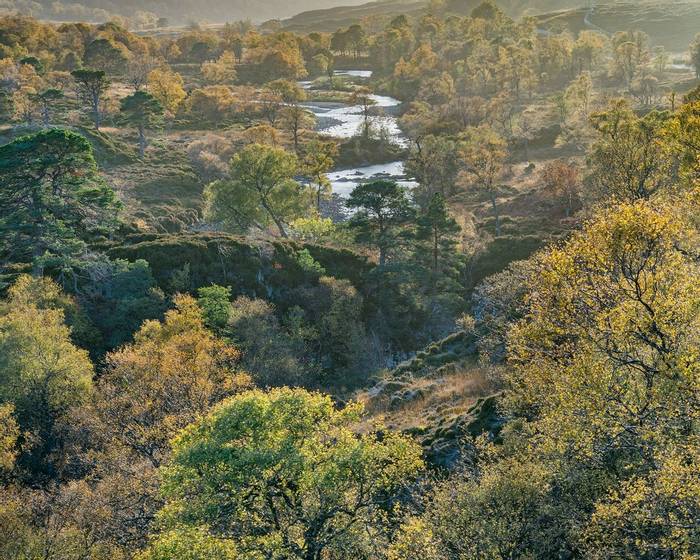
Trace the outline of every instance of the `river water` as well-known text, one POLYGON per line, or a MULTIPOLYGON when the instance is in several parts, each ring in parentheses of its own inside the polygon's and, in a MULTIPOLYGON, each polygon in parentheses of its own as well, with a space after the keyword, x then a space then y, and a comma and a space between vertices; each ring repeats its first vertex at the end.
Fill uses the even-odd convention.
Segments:
MULTIPOLYGON (((322 135, 343 139, 348 139, 357 135, 362 124, 363 116, 361 107, 341 103, 321 102, 305 103, 306 108, 315 115, 317 122, 316 130, 322 135)), ((352 168, 339 169, 327 174, 334 192, 345 199, 355 187, 363 182, 376 179, 391 179, 407 187, 412 187, 417 184, 405 175, 403 161, 393 161, 388 163, 352 168)), ((374 126, 385 130, 392 142, 404 148, 408 145, 408 141, 399 128, 397 119, 394 114, 402 102, 389 96, 371 95, 375 109, 380 115, 372 117, 374 126)), ((346 71, 336 71, 336 75, 367 79, 371 77, 371 71, 359 70, 348 70, 346 71)), ((313 91, 311 82, 301 82, 300 85, 309 91, 313 91)))

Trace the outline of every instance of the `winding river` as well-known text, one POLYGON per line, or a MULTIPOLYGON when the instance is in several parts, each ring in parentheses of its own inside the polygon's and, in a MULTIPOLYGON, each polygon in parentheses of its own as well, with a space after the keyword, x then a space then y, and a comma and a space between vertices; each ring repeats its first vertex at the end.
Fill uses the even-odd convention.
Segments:
MULTIPOLYGON (((309 102, 304 105, 317 118, 316 130, 323 135, 343 139, 351 138, 357 134, 362 123, 362 107, 334 102, 309 102)), ((361 167, 334 170, 328 176, 334 192, 344 198, 359 184, 374 179, 391 179, 407 187, 414 187, 416 183, 405 176, 403 160, 361 167)), ((371 95, 375 108, 381 109, 379 116, 373 117, 374 125, 386 130, 392 142, 402 147, 407 146, 408 142, 399 127, 395 113, 402 102, 389 96, 371 95)), ((371 78, 371 71, 357 70, 337 71, 335 75, 366 79, 371 78)), ((309 91, 313 91, 311 82, 301 82, 300 85, 309 91)))

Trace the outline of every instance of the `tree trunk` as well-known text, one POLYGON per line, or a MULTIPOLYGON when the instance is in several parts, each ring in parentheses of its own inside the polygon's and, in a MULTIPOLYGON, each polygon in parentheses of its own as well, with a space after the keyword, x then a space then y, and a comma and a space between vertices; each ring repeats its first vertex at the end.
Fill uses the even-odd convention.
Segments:
POLYGON ((380 213, 378 218, 379 224, 379 236, 378 240, 379 258, 379 266, 383 266, 386 261, 386 249, 385 245, 386 239, 386 229, 384 225, 384 221, 380 213))
POLYGON ((284 224, 274 215, 272 215, 274 221, 277 227, 280 234, 283 238, 288 238, 288 235, 284 227, 284 224))
POLYGON ((143 125, 140 125, 138 130, 139 134, 139 148, 140 156, 143 158, 145 154, 146 144, 146 142, 145 129, 143 125))
POLYGON ((39 258, 43 255, 45 250, 40 242, 36 242, 32 252, 33 253, 32 266, 32 276, 35 278, 42 278, 44 275, 44 266, 39 264, 39 258))
POLYGON ((433 248, 433 271, 435 275, 437 275, 438 267, 438 254, 439 236, 437 231, 434 231, 433 248))
POLYGON ((495 226, 496 236, 501 236, 500 218, 497 205, 496 199, 496 195, 494 191, 491 191, 491 199, 492 207, 495 218, 495 226))
POLYGON ((279 233, 284 239, 289 237, 284 227, 283 223, 276 215, 269 206, 266 200, 263 198, 261 202, 263 206, 270 216, 278 229, 279 233))

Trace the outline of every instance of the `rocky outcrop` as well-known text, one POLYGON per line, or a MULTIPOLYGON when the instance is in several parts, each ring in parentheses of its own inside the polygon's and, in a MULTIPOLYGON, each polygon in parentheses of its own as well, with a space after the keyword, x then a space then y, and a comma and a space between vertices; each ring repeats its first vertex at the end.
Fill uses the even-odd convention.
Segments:
POLYGON ((473 336, 465 332, 458 332, 426 348, 412 359, 401 364, 386 374, 362 396, 369 411, 391 428, 400 430, 415 437, 422 444, 427 459, 435 467, 449 469, 457 463, 464 449, 472 439, 485 433, 493 439, 497 439, 504 420, 499 411, 498 404, 500 393, 488 380, 477 362, 475 340, 473 336))

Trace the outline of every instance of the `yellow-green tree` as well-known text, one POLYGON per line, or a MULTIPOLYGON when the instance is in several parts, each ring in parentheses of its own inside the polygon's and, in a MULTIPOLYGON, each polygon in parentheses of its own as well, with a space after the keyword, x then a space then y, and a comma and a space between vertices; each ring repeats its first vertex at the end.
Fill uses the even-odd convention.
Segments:
POLYGON ((149 91, 163 106, 169 114, 174 114, 187 95, 184 89, 184 82, 179 73, 165 69, 155 69, 150 72, 148 76, 147 86, 149 91))
POLYGON ((316 209, 320 212, 321 203, 322 199, 329 197, 331 193, 331 186, 326 174, 334 167, 335 159, 338 155, 338 147, 336 143, 331 141, 314 140, 304 145, 304 151, 302 162, 304 173, 310 180, 314 186, 316 192, 315 195, 316 209))
POLYGON ((625 101, 618 101, 609 110, 595 114, 591 117, 593 125, 598 134, 598 138, 591 148, 589 154, 591 197, 604 200, 632 201, 639 199, 647 199, 675 183, 674 171, 676 156, 666 149, 665 131, 668 118, 665 114, 654 112, 638 118, 625 101))
POLYGON ((20 461, 34 476, 55 475, 55 466, 49 456, 60 446, 61 439, 56 430, 57 425, 69 412, 72 408, 87 402, 93 390, 93 368, 86 351, 77 348, 71 341, 70 330, 65 324, 63 310, 56 308, 39 308, 35 302, 16 299, 4 306, 0 315, 0 404, 10 404, 14 409, 14 416, 21 430, 31 434, 32 444, 20 461))
POLYGON ((214 182, 207 187, 205 194, 207 205, 206 213, 209 219, 221 222, 230 228, 246 230, 252 226, 264 231, 269 224, 274 224, 282 237, 288 237, 285 224, 303 214, 304 204, 308 199, 303 187, 294 180, 299 164, 296 156, 282 149, 260 144, 250 144, 235 155, 231 162, 231 180, 214 182))
POLYGON ((497 202, 498 181, 501 177, 506 159, 508 157, 507 144, 502 138, 487 125, 469 129, 464 140, 460 146, 460 162, 463 170, 462 181, 467 188, 474 188, 488 195, 491 202, 496 224, 496 235, 500 235, 500 219, 497 202))
POLYGON ((285 388, 269 392, 251 391, 224 402, 209 415, 186 429, 173 442, 172 462, 162 469, 163 488, 166 504, 159 517, 165 532, 155 540, 147 559, 163 558, 158 553, 176 533, 200 530, 203 536, 198 545, 219 548, 230 542, 242 556, 268 555, 305 560, 318 560, 325 557, 348 558, 364 557, 381 548, 386 538, 382 521, 391 511, 392 497, 418 474, 422 467, 420 448, 408 438, 386 432, 381 438, 373 432, 360 435, 352 428, 360 419, 363 407, 352 404, 339 411, 328 396, 285 388))
POLYGON ((608 208, 564 247, 551 250, 541 258, 537 279, 529 297, 530 314, 510 333, 510 350, 514 366, 510 375, 509 409, 531 420, 529 434, 537 434, 537 455, 558 465, 559 476, 578 481, 577 500, 584 511, 594 507, 590 533, 601 538, 585 545, 592 548, 613 545, 625 553, 600 557, 677 558, 685 551, 699 551, 700 538, 693 520, 699 499, 692 491, 671 497, 676 484, 696 488, 698 441, 694 428, 700 418, 697 397, 700 363, 697 358, 700 306, 699 266, 696 255, 698 196, 697 191, 666 204, 639 201, 608 208), (660 540, 670 543, 665 549, 658 547, 660 540), (640 514, 624 514, 638 507, 640 514), (641 511, 656 512, 647 518, 641 511))

